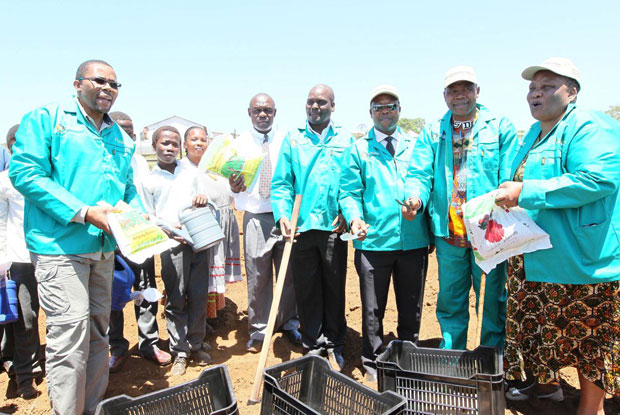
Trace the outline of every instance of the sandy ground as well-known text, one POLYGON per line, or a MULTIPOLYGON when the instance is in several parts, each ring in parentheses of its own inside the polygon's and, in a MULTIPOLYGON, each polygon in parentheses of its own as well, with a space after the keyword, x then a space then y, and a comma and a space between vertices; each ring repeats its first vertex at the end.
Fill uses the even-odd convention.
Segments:
MULTIPOLYGON (((245 346, 248 340, 247 323, 247 287, 245 281, 227 286, 226 308, 220 312, 212 333, 207 337, 213 349, 211 354, 214 364, 224 364, 228 368, 239 408, 240 414, 259 414, 260 405, 247 405, 260 355, 246 353, 245 346)), ((121 394, 136 396, 195 379, 201 373, 202 368, 190 365, 184 376, 170 376, 170 366, 162 368, 136 355, 137 330, 132 306, 125 309, 125 336, 129 339, 131 356, 120 373, 110 375, 106 398, 121 394)), ((376 390, 376 383, 368 383, 363 380, 361 369, 361 310, 358 278, 353 265, 353 250, 350 246, 348 261, 346 310, 348 327, 345 353, 346 363, 344 374, 376 390)), ((576 370, 566 369, 563 373, 563 386, 566 397, 564 403, 551 403, 536 401, 510 405, 506 414, 572 414, 576 411, 579 394, 576 370)), ((41 394, 35 399, 26 401, 15 397, 15 385, 7 379, 6 374, 0 374, 0 414, 46 414, 50 412, 46 387, 44 379, 38 386, 41 394)), ((422 325, 420 336, 422 345, 435 346, 439 344, 440 330, 435 315, 435 305, 438 288, 436 259, 432 255, 426 283, 422 325)), ((267 366, 290 360, 301 356, 301 348, 292 346, 281 334, 275 334, 273 340, 267 366)), ((386 342, 395 338, 397 318, 394 296, 391 292, 384 323, 386 342)), ((606 399, 606 414, 620 415, 620 405, 611 399, 606 399)), ((165 321, 159 316, 161 347, 166 349, 168 336, 165 328, 165 321)), ((475 320, 472 316, 469 328, 469 348, 474 347, 475 320)), ((44 339, 44 316, 42 312, 40 331, 44 339)), ((473 297, 470 297, 470 314, 474 314, 473 297)), ((157 283, 163 288, 160 278, 157 283)))

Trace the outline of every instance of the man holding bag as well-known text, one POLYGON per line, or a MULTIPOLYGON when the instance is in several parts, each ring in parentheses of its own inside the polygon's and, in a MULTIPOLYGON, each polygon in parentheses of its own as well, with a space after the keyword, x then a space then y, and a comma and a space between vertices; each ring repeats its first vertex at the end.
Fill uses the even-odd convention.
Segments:
MULTIPOLYGON (((467 237, 463 220, 462 205, 471 199, 497 188, 499 184, 509 179, 511 154, 517 143, 517 137, 513 125, 505 118, 496 116, 485 107, 477 102, 480 90, 473 68, 466 66, 457 66, 448 71, 445 78, 444 98, 449 110, 437 123, 432 123, 425 128, 415 146, 406 181, 406 191, 410 196, 402 210, 405 218, 412 220, 420 209, 426 210, 429 214, 437 252, 440 287, 437 302, 437 315, 442 331, 441 349, 466 349, 467 335, 469 316, 468 296, 472 285, 479 300, 481 270, 475 263, 472 249, 467 237)), ((487 278, 481 339, 481 345, 503 347, 505 328, 506 288, 506 266, 502 262, 487 278)))

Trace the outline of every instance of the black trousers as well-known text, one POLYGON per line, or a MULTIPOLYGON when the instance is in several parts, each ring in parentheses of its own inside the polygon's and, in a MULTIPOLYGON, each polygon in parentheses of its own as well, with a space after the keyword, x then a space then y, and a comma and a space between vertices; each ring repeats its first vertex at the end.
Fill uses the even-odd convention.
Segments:
POLYGON ((417 341, 420 327, 423 296, 428 260, 428 247, 403 251, 378 251, 356 250, 354 262, 360 281, 360 288, 362 304, 362 362, 366 370, 374 367, 374 360, 381 351, 383 344, 383 319, 386 307, 391 276, 393 276, 395 297, 398 313, 397 335, 400 340, 417 341))
POLYGON ((304 348, 311 352, 333 351, 342 353, 346 331, 345 304, 345 293, 347 250, 347 243, 341 240, 338 234, 328 231, 310 230, 300 234, 293 246, 292 257, 293 274, 300 328, 304 348))

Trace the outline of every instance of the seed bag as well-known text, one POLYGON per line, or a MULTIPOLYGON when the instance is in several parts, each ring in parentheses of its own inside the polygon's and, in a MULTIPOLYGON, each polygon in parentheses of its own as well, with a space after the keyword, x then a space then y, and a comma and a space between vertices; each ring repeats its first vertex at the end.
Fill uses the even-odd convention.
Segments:
POLYGON ((495 199, 501 190, 495 190, 469 201, 462 206, 465 225, 468 237, 472 245, 476 262, 485 273, 489 272, 502 262, 513 256, 542 249, 548 249, 552 247, 549 235, 544 231, 532 220, 524 209, 517 207, 506 209, 500 207, 495 204, 495 199))
POLYGON ((206 170, 227 178, 234 174, 243 174, 246 187, 250 192, 254 185, 262 164, 263 154, 250 153, 248 150, 243 148, 232 136, 227 135, 218 137, 210 144, 202 158, 199 166, 203 171, 206 170))
POLYGON ((178 242, 170 238, 154 223, 147 220, 138 212, 125 203, 120 201, 111 212, 107 215, 109 226, 122 254, 130 260, 141 265, 147 259, 166 250, 178 245, 178 242))

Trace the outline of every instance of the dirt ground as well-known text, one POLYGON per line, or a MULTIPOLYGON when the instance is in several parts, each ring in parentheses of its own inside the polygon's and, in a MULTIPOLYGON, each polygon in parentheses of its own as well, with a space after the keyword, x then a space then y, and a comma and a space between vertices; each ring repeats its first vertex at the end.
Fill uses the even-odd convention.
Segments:
MULTIPOLYGON (((211 353, 213 364, 224 364, 228 368, 238 404, 240 414, 259 414, 260 405, 247 405, 260 354, 246 353, 245 346, 248 340, 247 321, 247 287, 244 281, 227 286, 225 309, 221 310, 214 324, 214 331, 207 337, 213 349, 211 353)), ((190 365, 184 376, 170 376, 170 366, 161 368, 137 355, 137 329, 132 306, 125 307, 125 335, 130 342, 131 357, 126 362, 122 372, 110 375, 106 398, 122 394, 137 396, 195 379, 201 373, 202 368, 190 365)), ((359 284, 353 263, 353 248, 349 247, 346 298, 346 314, 348 327, 345 352, 346 365, 343 373, 375 390, 378 384, 364 382, 361 370, 361 314, 359 284)), ((509 405, 506 414, 572 414, 576 412, 579 396, 576 370, 566 368, 563 372, 563 387, 566 398, 563 403, 552 403, 537 401, 509 405)), ((16 397, 14 382, 9 382, 5 373, 0 378, 0 414, 46 414, 50 412, 46 387, 44 379, 38 386, 40 393, 36 399, 26 400, 16 397)), ((424 306, 420 338, 422 346, 437 347, 440 337, 440 330, 435 315, 435 306, 438 287, 436 259, 433 254, 430 261, 425 290, 424 306)), ((301 348, 293 346, 280 334, 276 334, 273 339, 267 366, 290 360, 301 356, 301 348)), ((397 319, 394 297, 391 291, 384 323, 386 342, 395 338, 397 319)), ((167 349, 168 341, 165 322, 160 315, 158 320, 161 340, 160 347, 167 349)), ((606 414, 620 415, 620 405, 608 398, 605 404, 606 414)), ((474 348, 475 320, 472 316, 470 320, 468 347, 474 348)), ((44 343, 44 316, 42 312, 40 331, 44 343)), ((470 297, 470 314, 474 314, 473 297, 470 297)), ((158 278, 158 284, 163 288, 162 281, 158 278)))

